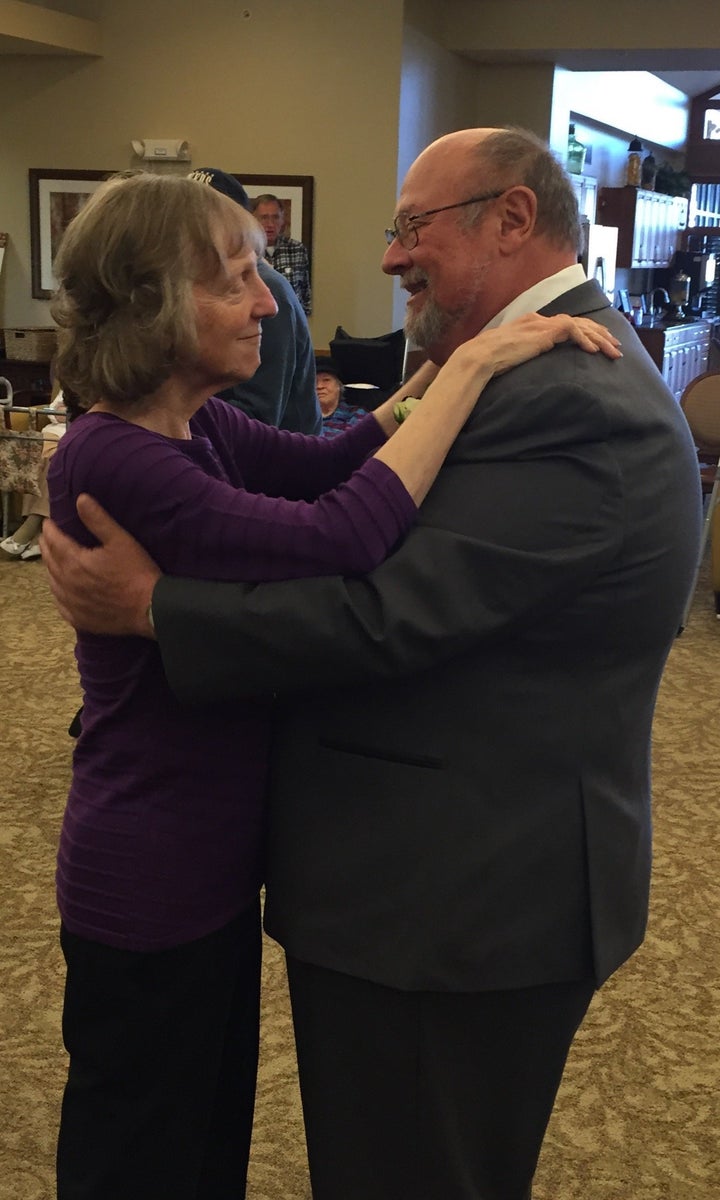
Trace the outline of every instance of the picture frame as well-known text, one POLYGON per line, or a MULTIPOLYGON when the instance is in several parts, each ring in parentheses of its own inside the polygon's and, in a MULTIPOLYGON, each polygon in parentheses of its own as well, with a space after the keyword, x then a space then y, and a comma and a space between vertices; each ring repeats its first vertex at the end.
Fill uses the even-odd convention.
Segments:
POLYGON ((302 242, 308 251, 308 257, 312 265, 314 186, 314 177, 301 175, 273 175, 232 173, 252 200, 264 193, 275 194, 284 205, 286 220, 284 234, 302 242))
POLYGON ((84 200, 114 171, 43 169, 29 168, 31 264, 32 298, 50 299, 56 286, 52 266, 61 237, 70 221, 80 209, 84 200))

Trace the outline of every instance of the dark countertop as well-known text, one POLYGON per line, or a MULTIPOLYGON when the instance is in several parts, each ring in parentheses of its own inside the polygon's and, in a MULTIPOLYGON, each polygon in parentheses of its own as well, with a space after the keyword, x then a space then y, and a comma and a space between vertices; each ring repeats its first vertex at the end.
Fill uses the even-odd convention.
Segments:
POLYGON ((690 327, 700 325, 705 325, 710 326, 717 318, 688 317, 678 320, 674 320, 665 316, 644 316, 641 324, 635 327, 639 329, 655 329, 663 331, 667 330, 671 330, 683 327, 690 327))

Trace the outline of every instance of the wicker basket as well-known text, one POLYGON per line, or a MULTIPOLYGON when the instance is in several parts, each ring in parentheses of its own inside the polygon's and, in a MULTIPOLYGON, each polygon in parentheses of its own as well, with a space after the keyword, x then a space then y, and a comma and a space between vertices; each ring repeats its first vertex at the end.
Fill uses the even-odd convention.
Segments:
POLYGON ((5 329, 5 355, 8 360, 20 360, 36 362, 50 362, 57 348, 57 331, 55 327, 26 327, 14 329, 5 329))

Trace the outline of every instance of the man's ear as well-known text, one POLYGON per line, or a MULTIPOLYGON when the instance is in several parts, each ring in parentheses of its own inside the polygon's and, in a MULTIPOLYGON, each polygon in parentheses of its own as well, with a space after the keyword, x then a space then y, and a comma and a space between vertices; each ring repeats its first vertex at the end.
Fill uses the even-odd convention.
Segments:
POLYGON ((517 185, 507 190, 500 200, 502 206, 500 214, 500 242, 501 252, 514 253, 532 236, 535 229, 537 206, 537 201, 534 191, 523 185, 517 185))

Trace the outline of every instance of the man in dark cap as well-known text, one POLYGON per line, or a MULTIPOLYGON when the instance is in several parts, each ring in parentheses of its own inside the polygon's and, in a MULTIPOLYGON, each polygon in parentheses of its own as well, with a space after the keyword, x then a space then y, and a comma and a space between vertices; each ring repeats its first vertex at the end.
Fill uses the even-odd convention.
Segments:
MULTIPOLYGON (((278 311, 276 317, 263 321, 260 365, 253 378, 220 393, 223 399, 241 408, 252 417, 283 429, 317 435, 323 427, 315 387, 315 365, 311 337, 305 314, 291 285, 263 259, 258 264, 258 271, 276 301, 278 311)), ((234 176, 214 168, 199 168, 190 173, 190 178, 210 186, 232 199, 250 212, 251 206, 246 191, 234 176)))

